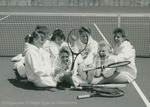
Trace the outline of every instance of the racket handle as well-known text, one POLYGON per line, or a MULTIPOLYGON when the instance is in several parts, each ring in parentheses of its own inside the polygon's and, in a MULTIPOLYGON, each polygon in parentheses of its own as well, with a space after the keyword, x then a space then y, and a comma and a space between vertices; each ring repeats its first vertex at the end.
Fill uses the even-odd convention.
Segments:
POLYGON ((98 69, 102 69, 102 67, 95 67, 97 68, 92 68, 84 69, 83 72, 86 72, 98 69))
POLYGON ((102 87, 115 88, 119 88, 126 87, 126 84, 102 84, 98 85, 92 85, 98 87, 102 87))
POLYGON ((80 95, 76 97, 78 98, 76 99, 80 99, 89 98, 92 96, 90 95, 80 95))
POLYGON ((84 69, 83 72, 86 72, 91 71, 96 69, 94 68, 90 68, 88 69, 84 69))
POLYGON ((81 90, 84 88, 82 87, 71 86, 70 89, 81 90))

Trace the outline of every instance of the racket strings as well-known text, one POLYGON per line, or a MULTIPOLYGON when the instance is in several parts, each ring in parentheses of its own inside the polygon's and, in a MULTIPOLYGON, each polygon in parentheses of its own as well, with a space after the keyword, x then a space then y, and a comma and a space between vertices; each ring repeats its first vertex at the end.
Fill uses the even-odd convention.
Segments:
POLYGON ((68 45, 72 52, 76 53, 80 53, 86 48, 88 41, 88 36, 87 35, 83 36, 79 31, 79 29, 73 29, 69 34, 68 36, 67 41, 69 45, 68 45))
POLYGON ((123 91, 118 88, 114 88, 102 87, 94 87, 92 91, 92 92, 96 92, 94 93, 100 96, 107 97, 119 97, 124 95, 124 91, 123 91))

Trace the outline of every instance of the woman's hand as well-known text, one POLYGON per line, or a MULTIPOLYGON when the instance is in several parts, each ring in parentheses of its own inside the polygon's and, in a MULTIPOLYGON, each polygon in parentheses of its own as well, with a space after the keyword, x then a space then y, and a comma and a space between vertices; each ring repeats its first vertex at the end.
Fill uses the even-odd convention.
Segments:
POLYGON ((64 69, 60 67, 61 68, 55 68, 54 75, 56 75, 60 73, 66 71, 64 69))

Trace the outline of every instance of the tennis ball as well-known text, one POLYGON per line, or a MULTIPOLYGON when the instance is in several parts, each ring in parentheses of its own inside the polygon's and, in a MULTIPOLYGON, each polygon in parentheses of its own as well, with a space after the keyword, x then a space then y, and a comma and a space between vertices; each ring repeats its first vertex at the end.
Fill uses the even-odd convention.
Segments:
POLYGON ((73 40, 77 40, 77 37, 74 35, 71 36, 73 40))

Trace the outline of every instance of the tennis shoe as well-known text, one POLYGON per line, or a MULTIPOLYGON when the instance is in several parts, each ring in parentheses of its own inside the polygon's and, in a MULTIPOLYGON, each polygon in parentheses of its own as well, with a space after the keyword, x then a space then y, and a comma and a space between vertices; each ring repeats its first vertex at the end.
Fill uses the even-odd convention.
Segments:
POLYGON ((18 55, 12 58, 11 61, 12 62, 17 62, 21 60, 23 56, 21 55, 23 54, 18 54, 18 55))
POLYGON ((59 90, 65 90, 65 87, 62 86, 61 82, 58 82, 57 86, 55 87, 59 90))
POLYGON ((13 69, 14 71, 14 73, 16 77, 14 77, 18 80, 20 80, 25 79, 21 77, 18 72, 17 69, 13 69))
POLYGON ((19 62, 15 62, 14 67, 13 65, 13 69, 16 69, 23 63, 19 62))

